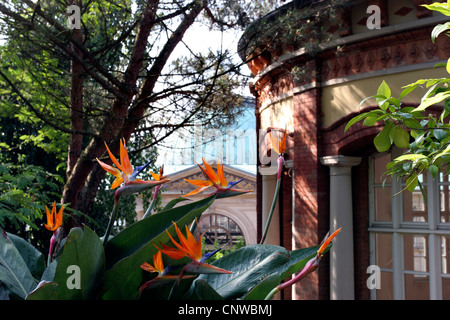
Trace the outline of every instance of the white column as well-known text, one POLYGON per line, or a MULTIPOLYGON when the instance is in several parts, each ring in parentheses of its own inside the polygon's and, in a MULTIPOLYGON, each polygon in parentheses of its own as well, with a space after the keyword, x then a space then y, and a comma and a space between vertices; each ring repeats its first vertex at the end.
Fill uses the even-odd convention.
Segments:
POLYGON ((330 252, 330 298, 333 300, 352 300, 355 298, 354 291, 354 265, 353 226, 352 192, 351 177, 351 168, 360 164, 361 158, 357 157, 339 156, 326 156, 321 159, 322 164, 330 167, 330 231, 332 232, 339 228, 343 229, 333 241, 333 246, 330 252))
MULTIPOLYGON (((261 232, 264 232, 265 227, 267 222, 275 191, 276 187, 277 170, 277 166, 271 166, 269 167, 260 167, 259 172, 262 176, 262 228, 261 232)), ((274 210, 270 226, 266 237, 265 244, 280 245, 280 229, 279 220, 280 222, 279 213, 279 197, 276 206, 274 210)))

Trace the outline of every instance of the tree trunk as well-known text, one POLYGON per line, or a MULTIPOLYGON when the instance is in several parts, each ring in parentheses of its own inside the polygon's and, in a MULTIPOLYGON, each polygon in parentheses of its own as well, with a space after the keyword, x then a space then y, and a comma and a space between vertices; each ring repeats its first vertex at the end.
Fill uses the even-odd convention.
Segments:
MULTIPOLYGON (((121 136, 121 128, 128 114, 128 109, 135 94, 138 75, 142 65, 148 39, 153 26, 155 22, 156 13, 158 5, 158 1, 148 1, 148 5, 144 11, 139 29, 137 33, 135 44, 129 65, 124 76, 124 82, 122 86, 118 88, 121 94, 116 97, 108 116, 99 132, 98 137, 93 138, 78 159, 71 171, 63 190, 63 203, 70 204, 70 208, 77 209, 81 206, 79 202, 80 195, 88 177, 96 164, 96 158, 100 157, 105 151, 105 142, 114 149, 118 148, 118 141, 123 137, 128 140, 131 134, 126 136, 121 136)), ((79 224, 73 215, 65 227, 66 231, 79 224)), ((92 201, 90 200, 84 199, 84 201, 92 201)), ((92 194, 88 192, 85 195, 92 194)))
MULTIPOLYGON (((154 86, 163 68, 166 64, 171 54, 177 45, 182 39, 186 31, 193 23, 202 10, 201 3, 193 7, 189 13, 185 17, 176 30, 173 35, 168 41, 158 57, 155 61, 143 86, 139 95, 137 104, 129 110, 128 114, 121 127, 121 131, 118 132, 114 143, 108 144, 115 155, 119 149, 119 140, 124 137, 127 142, 137 126, 145 111, 148 104, 143 102, 144 98, 150 95, 153 91, 154 86)), ((87 213, 91 208, 99 185, 104 175, 104 171, 97 164, 87 178, 86 183, 86 190, 81 193, 82 200, 76 208, 82 212, 87 213)), ((127 74, 128 78, 137 79, 137 75, 140 68, 130 63, 127 74)), ((138 52, 145 50, 145 46, 139 47, 139 42, 137 39, 135 49, 138 52)), ((142 23, 141 28, 147 27, 142 23)), ((138 54, 133 53, 133 57, 138 54)), ((131 98, 129 103, 131 105, 131 98)))
MULTIPOLYGON (((81 132, 83 128, 83 75, 84 69, 78 60, 72 59, 71 64, 71 71, 70 106, 71 104, 70 113, 70 124, 72 131, 81 132)), ((67 167, 66 176, 69 177, 81 153, 82 147, 82 135, 77 133, 72 133, 70 136, 68 151, 67 167)), ((82 43, 82 34, 81 29, 74 29, 73 37, 82 43)), ((83 56, 82 52, 76 46, 72 44, 72 49, 81 57, 83 56)))

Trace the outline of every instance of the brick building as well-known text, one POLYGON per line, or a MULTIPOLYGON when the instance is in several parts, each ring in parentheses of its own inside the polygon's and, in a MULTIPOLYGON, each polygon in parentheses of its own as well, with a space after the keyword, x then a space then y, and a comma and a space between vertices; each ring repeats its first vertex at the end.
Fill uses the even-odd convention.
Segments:
MULTIPOLYGON (((434 25, 448 21, 443 15, 433 13, 420 6, 428 1, 395 0, 347 1, 316 1, 294 0, 263 17, 247 29, 239 42, 239 54, 248 64, 253 76, 250 88, 256 99, 257 130, 285 129, 288 131, 288 147, 281 195, 273 225, 270 231, 270 242, 294 249, 317 245, 329 230, 342 229, 329 255, 325 257, 318 271, 305 279, 290 292, 284 292, 284 299, 445 299, 450 297, 448 254, 450 239, 448 181, 443 178, 434 180, 425 173, 422 178, 426 189, 428 202, 419 192, 395 194, 402 189, 402 182, 392 179, 382 189, 380 177, 389 159, 400 151, 394 149, 384 154, 377 153, 372 141, 382 127, 366 127, 359 123, 344 133, 344 128, 348 121, 360 111, 374 106, 375 101, 369 101, 360 106, 362 99, 376 94, 378 87, 384 79, 393 91, 392 95, 398 97, 402 87, 419 79, 445 77, 445 68, 435 68, 435 63, 446 62, 450 54, 450 42, 448 37, 442 36, 433 44, 430 35, 434 25), (368 289, 368 268, 371 264, 379 268, 378 289, 368 289)), ((260 164, 257 177, 258 199, 258 229, 261 230, 275 186, 274 167, 260 164)), ((425 92, 418 90, 407 96, 405 103, 416 106, 425 92)))

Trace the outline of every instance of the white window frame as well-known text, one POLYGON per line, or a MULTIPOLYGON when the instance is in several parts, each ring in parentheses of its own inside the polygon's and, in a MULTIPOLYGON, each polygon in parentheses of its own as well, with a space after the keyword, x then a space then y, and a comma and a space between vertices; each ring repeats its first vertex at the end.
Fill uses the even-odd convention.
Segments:
MULTIPOLYGON (((429 172, 423 174, 427 174, 427 203, 428 221, 424 223, 414 222, 403 222, 403 192, 392 198, 392 221, 375 221, 375 187, 380 185, 375 183, 374 171, 374 163, 377 156, 370 158, 369 165, 369 236, 370 264, 376 265, 376 233, 387 233, 392 235, 392 269, 385 269, 381 268, 381 271, 388 271, 392 272, 393 282, 393 299, 397 300, 401 300, 405 299, 405 289, 404 274, 421 274, 429 276, 430 300, 441 300, 443 296, 442 291, 442 278, 450 278, 450 274, 442 274, 441 269, 442 262, 441 247, 441 236, 446 235, 450 235, 450 223, 440 223, 440 200, 439 179, 434 180, 429 172), (428 272, 410 271, 404 271, 404 255, 403 234, 425 235, 428 239, 428 272)), ((392 196, 402 189, 400 181, 393 176, 390 183, 392 196)), ((370 299, 376 299, 376 290, 370 290, 370 299)), ((398 156, 400 151, 393 149, 391 158, 398 156)))

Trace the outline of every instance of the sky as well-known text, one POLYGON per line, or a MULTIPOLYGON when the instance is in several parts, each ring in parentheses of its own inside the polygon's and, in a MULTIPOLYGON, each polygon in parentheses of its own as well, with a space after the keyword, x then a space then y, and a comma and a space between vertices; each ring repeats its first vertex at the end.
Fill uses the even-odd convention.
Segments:
MULTIPOLYGON (((186 33, 183 40, 189 47, 197 52, 205 52, 210 48, 214 50, 219 49, 223 46, 223 50, 228 49, 233 53, 233 57, 237 62, 241 62, 240 58, 237 53, 237 44, 243 32, 222 32, 215 30, 209 30, 209 28, 201 24, 196 24, 189 29, 186 33)), ((249 138, 244 135, 254 134, 256 139, 256 122, 253 110, 247 110, 238 120, 235 126, 230 130, 234 130, 236 144, 244 144, 246 157, 241 158, 235 154, 234 159, 231 164, 236 167, 249 172, 256 172, 256 140, 250 139, 255 143, 249 142, 249 138)), ((194 151, 186 151, 186 141, 179 137, 184 137, 186 133, 181 130, 179 134, 175 134, 164 143, 168 148, 162 146, 158 147, 159 159, 156 161, 157 167, 164 163, 164 171, 168 174, 195 165, 195 163, 186 161, 194 151)), ((224 154, 219 155, 216 149, 222 149, 226 154, 228 136, 223 135, 217 140, 221 147, 217 148, 217 144, 211 143, 203 147, 201 155, 194 156, 196 161, 201 161, 203 155, 208 160, 214 160, 214 158, 226 158, 224 154)), ((173 54, 173 58, 189 53, 185 46, 180 44, 173 54)), ((241 94, 247 97, 253 97, 249 89, 248 85, 243 85, 241 94)), ((235 146, 235 153, 239 152, 241 146, 235 146)), ((242 71, 251 74, 245 65, 242 71)), ((189 137, 195 140, 195 137, 189 137)))

